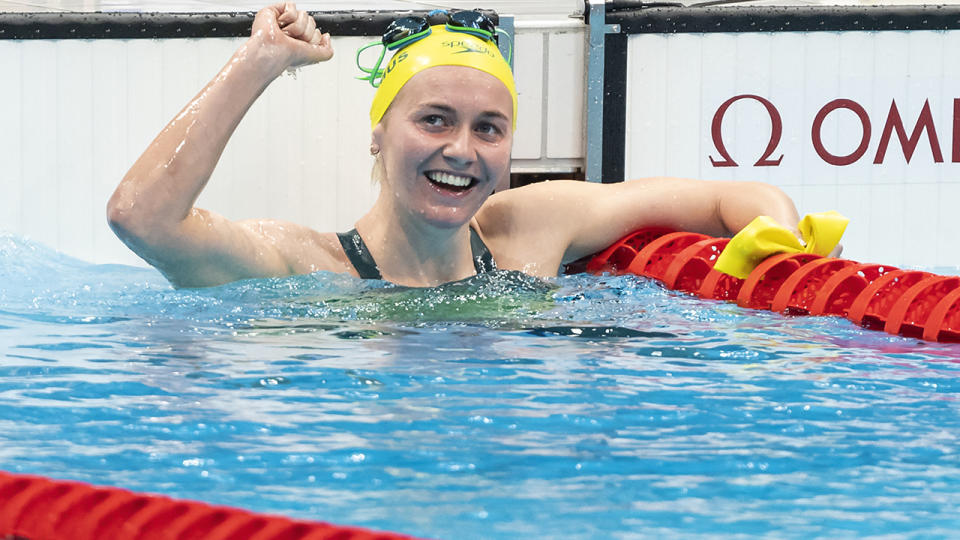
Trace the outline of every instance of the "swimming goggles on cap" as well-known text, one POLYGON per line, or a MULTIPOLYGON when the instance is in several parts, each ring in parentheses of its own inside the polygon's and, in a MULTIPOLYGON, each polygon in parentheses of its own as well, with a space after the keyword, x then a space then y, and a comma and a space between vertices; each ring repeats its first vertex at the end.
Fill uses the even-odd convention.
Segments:
POLYGON ((427 17, 413 16, 396 19, 386 28, 380 41, 371 43, 358 49, 356 57, 357 67, 367 75, 358 77, 361 80, 367 80, 375 88, 379 86, 387 71, 381 67, 387 50, 396 51, 430 35, 432 31, 428 19, 440 15, 446 15, 445 27, 449 31, 465 33, 498 44, 498 33, 504 31, 498 29, 487 15, 476 11, 460 11, 451 13, 446 10, 439 9, 428 12, 427 17), (360 65, 360 56, 365 50, 379 45, 383 46, 380 56, 372 68, 366 68, 360 65))

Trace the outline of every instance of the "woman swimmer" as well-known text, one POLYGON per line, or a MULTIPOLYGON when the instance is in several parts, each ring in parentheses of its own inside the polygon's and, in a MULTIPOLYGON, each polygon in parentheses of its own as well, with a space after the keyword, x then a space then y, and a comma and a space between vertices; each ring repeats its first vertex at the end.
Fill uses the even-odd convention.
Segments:
POLYGON ((509 67, 482 33, 458 28, 457 24, 433 26, 427 36, 400 48, 377 93, 371 112, 372 128, 371 148, 382 190, 373 207, 356 222, 356 233, 321 233, 299 225, 272 220, 233 221, 194 206, 235 127, 262 91, 288 68, 326 61, 333 56, 330 35, 319 32, 312 18, 290 3, 268 6, 256 15, 251 36, 218 75, 169 123, 127 173, 108 203, 109 225, 127 245, 179 287, 211 286, 242 279, 292 275, 323 270, 384 279, 407 286, 432 286, 461 279, 495 267, 540 276, 555 276, 562 265, 598 251, 630 231, 653 225, 727 236, 764 214, 795 231, 799 217, 792 201, 780 189, 760 183, 702 181, 660 178, 614 184, 552 181, 491 194, 495 185, 508 178, 517 98, 509 67), (455 43, 472 54, 450 54, 450 43, 455 43))

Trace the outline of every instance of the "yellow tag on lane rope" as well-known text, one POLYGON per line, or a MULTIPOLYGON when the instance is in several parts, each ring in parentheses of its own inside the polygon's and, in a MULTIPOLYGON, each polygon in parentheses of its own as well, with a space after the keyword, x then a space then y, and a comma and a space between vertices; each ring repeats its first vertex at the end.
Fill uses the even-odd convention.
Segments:
POLYGON ((752 270, 769 256, 779 253, 810 253, 826 256, 838 245, 848 223, 849 219, 834 211, 807 214, 798 225, 803 242, 798 239, 794 233, 768 216, 760 216, 755 219, 732 238, 715 263, 714 269, 741 279, 746 279, 752 270))

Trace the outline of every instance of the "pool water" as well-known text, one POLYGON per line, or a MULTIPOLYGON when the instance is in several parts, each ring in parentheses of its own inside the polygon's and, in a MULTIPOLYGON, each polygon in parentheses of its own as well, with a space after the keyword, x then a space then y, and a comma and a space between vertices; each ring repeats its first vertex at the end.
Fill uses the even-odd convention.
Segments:
POLYGON ((0 237, 0 468, 338 523, 440 538, 623 538, 772 536, 776 537, 953 536, 960 526, 960 345, 927 343, 860 329, 843 319, 782 316, 684 296, 641 278, 577 275, 542 281, 507 272, 433 289, 408 289, 326 273, 282 279, 253 280, 210 289, 175 291, 153 269, 85 264, 13 235, 0 237))

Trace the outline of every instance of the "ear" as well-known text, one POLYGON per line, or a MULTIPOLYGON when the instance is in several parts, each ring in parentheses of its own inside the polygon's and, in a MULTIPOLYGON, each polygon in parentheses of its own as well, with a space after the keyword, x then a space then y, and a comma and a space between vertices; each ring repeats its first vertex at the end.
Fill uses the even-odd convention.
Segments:
POLYGON ((381 148, 381 144, 383 137, 383 132, 384 130, 382 121, 374 127, 371 133, 370 153, 375 156, 379 154, 381 148))

